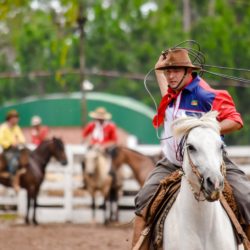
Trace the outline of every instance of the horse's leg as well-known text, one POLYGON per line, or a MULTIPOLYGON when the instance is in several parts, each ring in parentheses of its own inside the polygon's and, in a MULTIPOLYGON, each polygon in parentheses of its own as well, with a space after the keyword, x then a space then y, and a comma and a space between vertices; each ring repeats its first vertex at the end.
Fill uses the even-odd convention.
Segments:
POLYGON ((95 199, 95 195, 93 194, 91 195, 92 199, 92 205, 91 203, 92 214, 92 221, 95 222, 95 218, 96 214, 95 211, 96 213, 95 208, 96 208, 95 199))
POLYGON ((110 202, 111 206, 110 211, 111 212, 110 217, 111 221, 118 221, 118 197, 119 187, 121 184, 120 182, 119 184, 119 179, 116 171, 113 171, 111 177, 112 175, 112 181, 109 193, 110 197, 110 202))
POLYGON ((107 204, 108 206, 107 202, 107 198, 105 197, 104 196, 103 203, 103 212, 104 220, 104 224, 107 225, 109 221, 107 211, 110 211, 108 210, 107 209, 107 204))
POLYGON ((26 214, 25 221, 28 226, 29 223, 29 212, 30 208, 31 198, 29 192, 27 192, 27 209, 26 214))
POLYGON ((104 199, 104 223, 107 224, 110 220, 111 222, 111 210, 110 195, 112 183, 112 176, 108 175, 103 186, 102 192, 104 199), (108 211, 110 212, 108 217, 108 215, 107 215, 108 211))
POLYGON ((33 213, 33 217, 32 222, 33 220, 34 225, 38 225, 38 223, 36 219, 36 215, 37 203, 37 196, 36 194, 33 200, 33 209, 34 209, 33 213))
POLYGON ((118 199, 118 191, 114 186, 111 191, 111 207, 112 215, 111 220, 114 221, 118 222, 119 218, 119 214, 118 199))

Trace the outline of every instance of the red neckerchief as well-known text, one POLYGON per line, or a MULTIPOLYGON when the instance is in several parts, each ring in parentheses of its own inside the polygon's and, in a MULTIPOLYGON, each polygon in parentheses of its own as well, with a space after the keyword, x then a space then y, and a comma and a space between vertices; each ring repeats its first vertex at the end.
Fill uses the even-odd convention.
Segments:
POLYGON ((193 77, 190 82, 184 86, 177 92, 176 93, 173 89, 169 88, 168 89, 166 94, 162 99, 160 103, 158 108, 157 113, 154 117, 152 122, 154 127, 156 128, 160 127, 163 122, 164 122, 165 114, 166 109, 171 102, 176 99, 180 92, 188 85, 193 81, 193 77))

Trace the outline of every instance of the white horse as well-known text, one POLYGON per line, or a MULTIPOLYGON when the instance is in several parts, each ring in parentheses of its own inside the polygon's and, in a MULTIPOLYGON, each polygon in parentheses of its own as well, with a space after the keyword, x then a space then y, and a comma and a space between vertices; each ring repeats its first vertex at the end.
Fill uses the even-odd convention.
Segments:
POLYGON ((115 190, 112 189, 113 179, 110 174, 111 161, 104 152, 100 151, 101 150, 97 148, 93 148, 88 150, 85 156, 85 167, 83 175, 84 175, 84 180, 86 183, 86 187, 90 194, 92 199, 92 216, 93 222, 95 219, 95 214, 96 204, 95 199, 97 191, 100 191, 103 198, 104 214, 104 224, 112 220, 116 220, 117 215, 113 213, 114 209, 118 210, 117 204, 117 200, 116 193, 114 194, 115 190), (112 198, 112 193, 116 197, 112 198), (109 204, 113 202, 115 204, 109 204), (110 213, 108 216, 108 212, 110 213))
POLYGON ((213 111, 206 114, 200 118, 189 117, 177 119, 173 124, 174 137, 182 137, 183 170, 184 174, 182 178, 180 191, 164 223, 164 231, 163 244, 164 250, 234 250, 238 249, 236 238, 229 218, 220 203, 219 198, 224 186, 224 176, 225 166, 223 160, 223 142, 220 136, 220 128, 219 124, 216 120, 217 112, 213 111))

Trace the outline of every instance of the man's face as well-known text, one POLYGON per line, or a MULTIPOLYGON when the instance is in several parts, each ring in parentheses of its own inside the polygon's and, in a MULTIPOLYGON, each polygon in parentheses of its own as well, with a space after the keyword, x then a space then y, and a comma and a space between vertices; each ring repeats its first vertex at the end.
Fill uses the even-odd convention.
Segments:
POLYGON ((104 120, 102 119, 97 119, 95 120, 101 124, 104 123, 104 120))
POLYGON ((12 117, 9 119, 9 123, 14 126, 15 125, 17 125, 19 121, 19 117, 15 116, 16 117, 12 117))
POLYGON ((185 85, 188 83, 191 71, 190 69, 187 69, 187 73, 185 77, 183 78, 183 77, 185 73, 185 68, 180 68, 176 67, 178 68, 171 68, 164 70, 164 74, 167 80, 169 87, 175 90, 179 90, 180 89, 185 85), (183 79, 182 83, 181 81, 182 79, 183 79), (181 84, 179 83, 181 82, 181 84))

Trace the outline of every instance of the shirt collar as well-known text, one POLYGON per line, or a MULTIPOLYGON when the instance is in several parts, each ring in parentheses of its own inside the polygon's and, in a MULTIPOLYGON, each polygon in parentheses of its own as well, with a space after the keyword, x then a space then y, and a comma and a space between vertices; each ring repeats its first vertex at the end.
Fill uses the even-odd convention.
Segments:
POLYGON ((199 82, 201 78, 196 74, 198 73, 193 73, 192 76, 193 74, 193 79, 190 84, 187 85, 184 89, 189 91, 192 92, 195 87, 196 87, 199 82))

